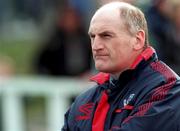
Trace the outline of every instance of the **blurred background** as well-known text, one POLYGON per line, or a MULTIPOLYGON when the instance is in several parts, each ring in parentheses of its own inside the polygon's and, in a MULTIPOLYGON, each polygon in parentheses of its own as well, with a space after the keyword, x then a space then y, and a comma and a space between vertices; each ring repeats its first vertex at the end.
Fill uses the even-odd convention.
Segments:
MULTIPOLYGON (((90 88, 93 84, 88 81, 89 77, 97 72, 94 67, 93 61, 91 55, 90 41, 87 33, 90 20, 95 11, 99 6, 114 0, 27 0, 0 0, 0 131, 57 131, 61 129, 63 122, 64 113, 77 95, 81 92, 90 88)), ((180 75, 180 0, 120 0, 136 5, 143 10, 146 16, 149 28, 149 38, 151 43, 158 53, 158 57, 166 63, 180 75)))

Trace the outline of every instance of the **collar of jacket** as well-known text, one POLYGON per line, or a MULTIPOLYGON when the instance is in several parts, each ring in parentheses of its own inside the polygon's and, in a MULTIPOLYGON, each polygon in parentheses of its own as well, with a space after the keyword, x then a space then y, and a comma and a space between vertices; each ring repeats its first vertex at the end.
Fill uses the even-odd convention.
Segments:
MULTIPOLYGON (((128 70, 122 73, 121 75, 126 73, 127 72, 134 70, 135 70, 142 61, 148 61, 153 55, 154 53, 155 55, 155 50, 150 46, 146 48, 136 59, 131 66, 130 70, 128 70)), ((105 82, 109 81, 110 77, 110 74, 109 73, 105 73, 101 72, 96 75, 91 77, 90 80, 95 82, 100 85, 105 83, 105 82)))

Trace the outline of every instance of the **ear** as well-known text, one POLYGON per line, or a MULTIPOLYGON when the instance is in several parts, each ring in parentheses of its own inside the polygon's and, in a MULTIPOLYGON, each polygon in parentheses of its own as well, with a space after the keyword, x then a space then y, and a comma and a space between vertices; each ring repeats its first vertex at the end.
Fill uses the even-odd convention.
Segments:
POLYGON ((143 30, 139 30, 135 37, 136 37, 136 42, 135 42, 133 47, 135 51, 136 50, 140 50, 144 48, 145 42, 145 32, 143 30))

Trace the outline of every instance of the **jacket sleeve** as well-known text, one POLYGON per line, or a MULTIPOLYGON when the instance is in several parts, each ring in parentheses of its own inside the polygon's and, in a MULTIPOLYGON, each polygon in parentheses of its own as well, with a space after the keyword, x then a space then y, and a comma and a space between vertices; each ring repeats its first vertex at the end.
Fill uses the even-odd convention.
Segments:
POLYGON ((178 124, 175 118, 175 112, 171 109, 165 109, 161 111, 157 111, 160 110, 155 108, 157 107, 153 107, 149 110, 156 110, 156 111, 150 113, 149 111, 147 114, 140 116, 135 115, 131 117, 130 118, 130 119, 123 122, 121 126, 121 130, 120 131, 180 131, 180 130, 178 130, 178 124))
POLYGON ((76 122, 75 122, 74 118, 76 110, 75 112, 74 108, 75 102, 73 103, 72 104, 65 114, 64 117, 64 124, 61 130, 62 131, 71 131, 71 130, 74 126, 76 122))
POLYGON ((64 120, 64 124, 61 130, 62 131, 69 131, 68 120, 69 111, 70 109, 65 113, 64 120))
MULTIPOLYGON (((176 87, 178 88, 174 89, 168 93, 165 97, 162 98, 154 97, 159 99, 153 99, 147 100, 142 103, 138 106, 134 108, 129 117, 128 117, 122 122, 121 126, 120 131, 180 131, 180 99, 179 101, 180 95, 180 87, 176 87)), ((159 95, 158 93, 154 95, 159 95)))

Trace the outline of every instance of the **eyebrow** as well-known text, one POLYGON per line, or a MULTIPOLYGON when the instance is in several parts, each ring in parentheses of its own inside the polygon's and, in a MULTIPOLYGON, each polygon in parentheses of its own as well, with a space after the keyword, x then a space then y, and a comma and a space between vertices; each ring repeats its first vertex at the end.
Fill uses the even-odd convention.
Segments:
MULTIPOLYGON (((106 31, 103 31, 97 34, 101 35, 106 34, 114 35, 115 34, 111 31, 110 31, 104 30, 106 31)), ((94 33, 91 31, 88 32, 89 35, 93 35, 94 33)))
POLYGON ((100 35, 103 34, 108 34, 113 35, 114 33, 110 31, 103 31, 99 33, 100 35))

